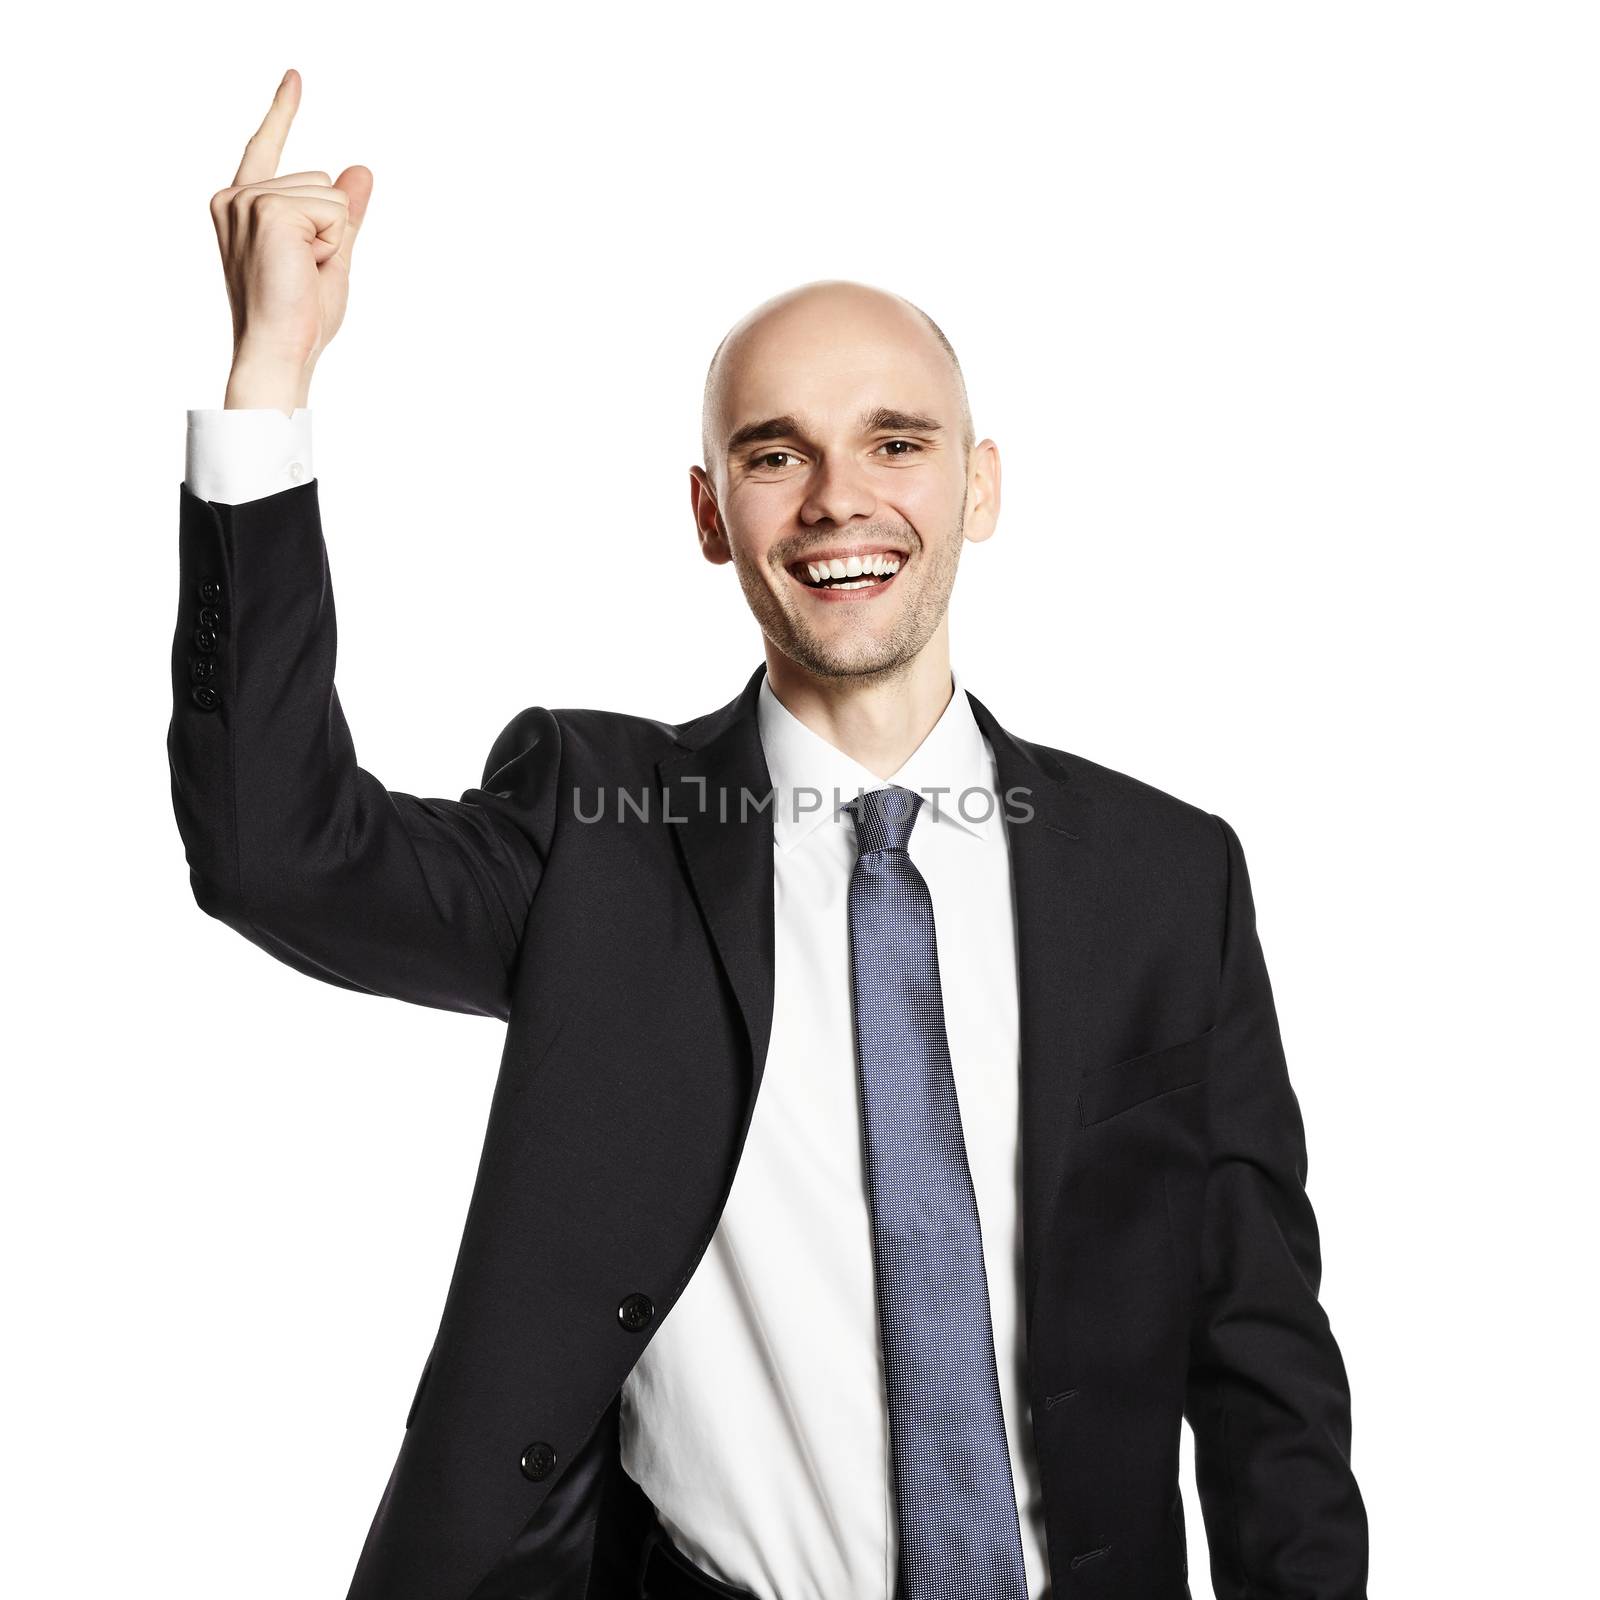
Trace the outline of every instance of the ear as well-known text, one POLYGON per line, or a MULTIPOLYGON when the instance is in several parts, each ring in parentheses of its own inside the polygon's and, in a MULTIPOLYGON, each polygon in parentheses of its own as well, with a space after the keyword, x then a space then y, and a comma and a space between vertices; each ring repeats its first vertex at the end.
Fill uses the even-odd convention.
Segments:
POLYGON ((968 466, 966 512, 963 537, 972 542, 982 542, 991 537, 995 530, 1000 508, 1001 469, 998 447, 992 439, 986 438, 973 447, 968 466))
POLYGON ((732 558, 726 531, 717 501, 715 488, 703 466, 695 465, 690 468, 690 482, 691 504, 701 551, 707 560, 717 564, 727 564, 732 558))

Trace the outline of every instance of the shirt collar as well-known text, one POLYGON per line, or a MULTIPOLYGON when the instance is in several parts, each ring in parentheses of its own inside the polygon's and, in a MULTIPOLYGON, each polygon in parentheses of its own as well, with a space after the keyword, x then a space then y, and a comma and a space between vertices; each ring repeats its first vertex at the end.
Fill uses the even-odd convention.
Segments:
POLYGON ((986 838, 998 820, 999 804, 991 755, 959 675, 952 670, 952 695, 935 725, 893 776, 883 780, 811 729, 780 702, 763 672, 758 699, 758 726, 773 791, 774 838, 780 850, 791 851, 825 821, 850 826, 838 808, 861 792, 896 784, 924 794, 918 825, 956 826, 979 838, 986 838))

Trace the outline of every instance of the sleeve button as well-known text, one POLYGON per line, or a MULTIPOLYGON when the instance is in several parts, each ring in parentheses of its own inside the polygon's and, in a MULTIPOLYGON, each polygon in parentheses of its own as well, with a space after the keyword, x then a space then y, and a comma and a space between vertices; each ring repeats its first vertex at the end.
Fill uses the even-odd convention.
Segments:
POLYGON ((194 702, 200 709, 208 712, 216 710, 220 702, 219 692, 209 684, 197 684, 192 687, 191 696, 194 702))

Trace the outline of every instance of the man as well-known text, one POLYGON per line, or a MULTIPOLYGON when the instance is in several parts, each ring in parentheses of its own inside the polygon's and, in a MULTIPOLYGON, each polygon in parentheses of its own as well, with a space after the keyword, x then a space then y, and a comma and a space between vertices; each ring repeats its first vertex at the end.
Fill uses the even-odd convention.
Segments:
POLYGON ((508 1021, 507 1038, 459 1258, 398 1456, 351 1585, 352 1600, 739 1595, 771 1600, 1027 1600, 1078 1593, 1155 1600, 1188 1594, 1178 1446, 1188 1417, 1217 1594, 1351 1600, 1366 1593, 1367 1521, 1350 1465, 1349 1386, 1317 1289, 1321 1270, 1298 1103, 1288 1080, 1239 840, 1222 819, 1076 756, 1013 736, 950 671, 947 607, 963 543, 990 537, 1000 508, 997 447, 974 439, 955 353, 927 317, 896 295, 833 280, 776 296, 729 331, 706 378, 704 463, 690 472, 701 553, 732 565, 765 639, 765 660, 728 704, 685 723, 533 705, 511 718, 459 802, 390 791, 358 764, 336 692, 334 604, 309 452, 308 377, 343 315, 351 250, 372 190, 366 168, 274 176, 300 91, 291 71, 214 212, 236 319, 236 351, 224 411, 190 413, 169 747, 175 808, 199 905, 290 965, 332 984, 508 1021))

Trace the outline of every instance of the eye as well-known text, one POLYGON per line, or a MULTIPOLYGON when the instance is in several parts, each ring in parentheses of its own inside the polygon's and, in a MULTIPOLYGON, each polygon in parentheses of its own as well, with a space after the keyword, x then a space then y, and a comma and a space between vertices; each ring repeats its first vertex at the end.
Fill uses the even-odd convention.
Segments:
POLYGON ((779 458, 792 457, 792 452, 780 450, 770 452, 751 458, 749 464, 753 470, 762 470, 766 464, 779 458))
POLYGON ((906 447, 906 451, 894 452, 891 458, 897 458, 909 452, 921 452, 923 447, 915 442, 903 439, 892 439, 885 442, 879 449, 886 449, 891 445, 901 445, 906 447))

